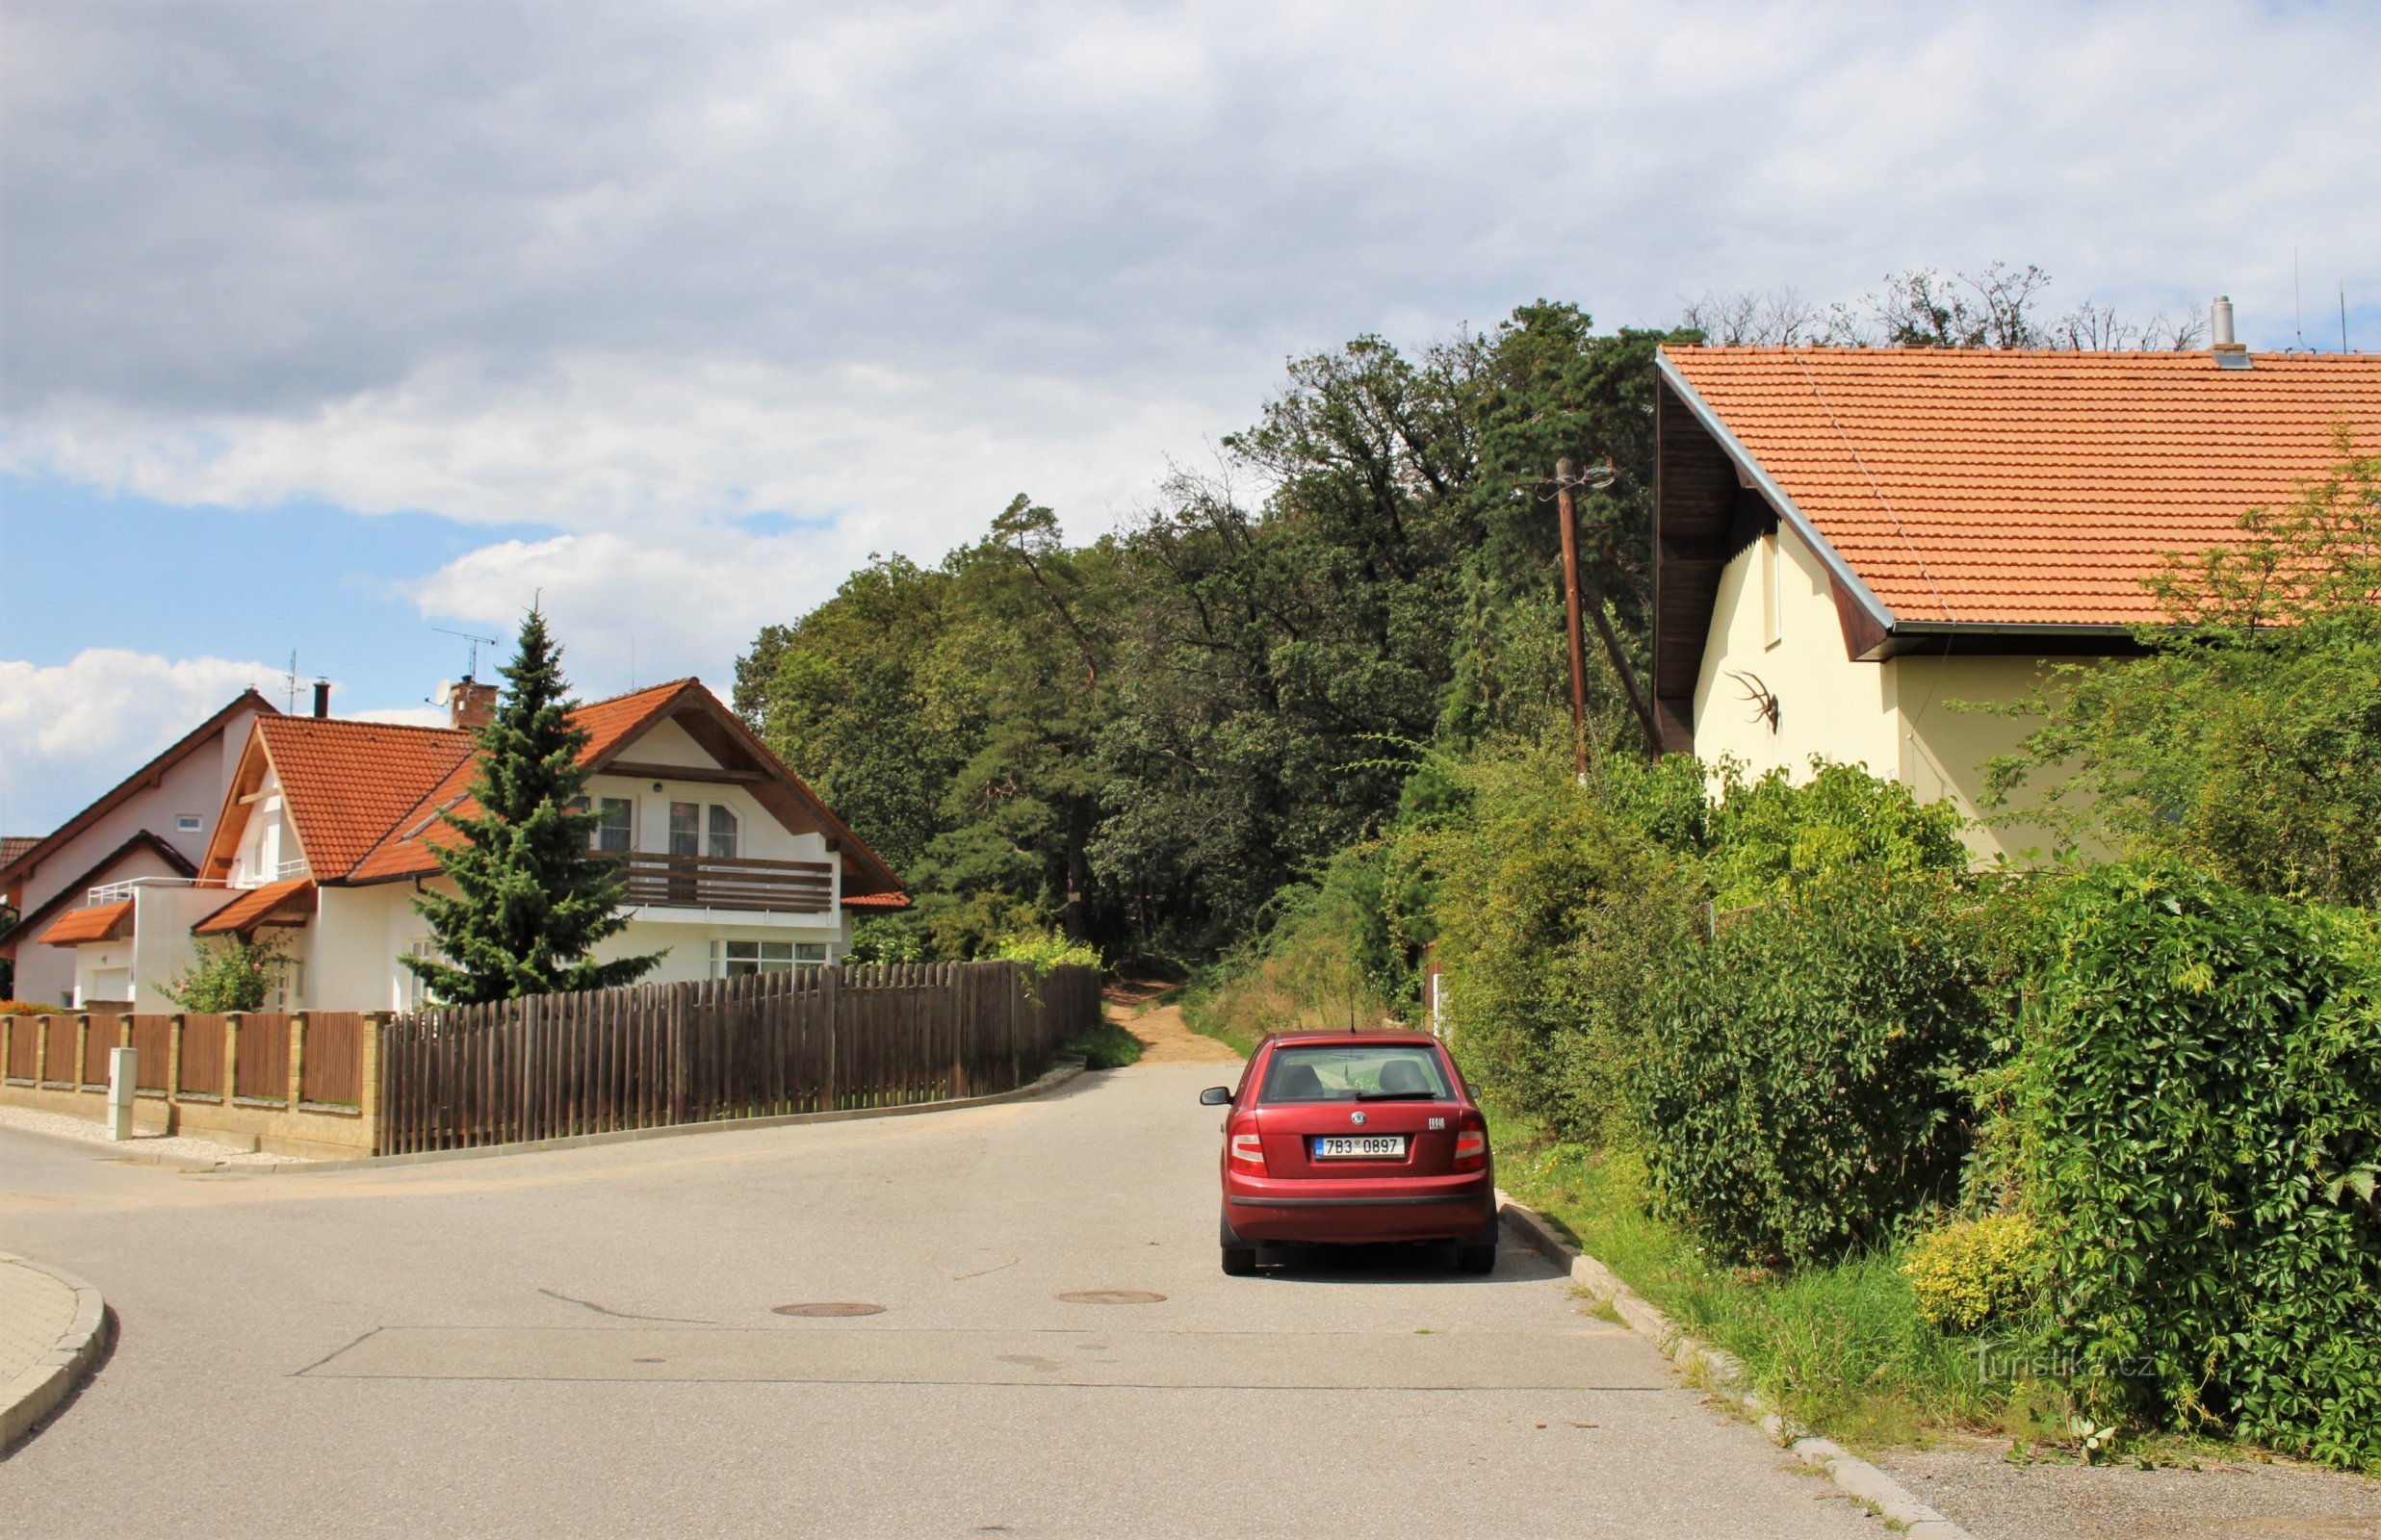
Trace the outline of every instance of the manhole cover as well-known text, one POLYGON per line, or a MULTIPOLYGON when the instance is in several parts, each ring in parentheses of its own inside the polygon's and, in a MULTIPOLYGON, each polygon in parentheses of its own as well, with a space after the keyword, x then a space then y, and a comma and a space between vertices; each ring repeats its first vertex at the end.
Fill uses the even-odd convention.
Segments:
POLYGON ((1056 1297, 1064 1302, 1102 1305, 1145 1304, 1164 1301, 1167 1296, 1159 1293, 1131 1290, 1093 1290, 1058 1294, 1056 1297))
POLYGON ((811 1302, 783 1304, 773 1308, 773 1313, 792 1317, 815 1318, 862 1317, 883 1313, 886 1307, 871 1303, 843 1301, 840 1302, 811 1302))

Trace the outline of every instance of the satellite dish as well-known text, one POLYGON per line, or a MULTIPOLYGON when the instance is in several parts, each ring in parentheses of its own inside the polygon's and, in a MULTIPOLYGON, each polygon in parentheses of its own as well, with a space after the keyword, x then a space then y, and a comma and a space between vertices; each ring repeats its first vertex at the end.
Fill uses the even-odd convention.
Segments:
POLYGON ((433 699, 434 704, 443 706, 448 706, 451 701, 453 687, 451 681, 442 680, 437 686, 433 699))

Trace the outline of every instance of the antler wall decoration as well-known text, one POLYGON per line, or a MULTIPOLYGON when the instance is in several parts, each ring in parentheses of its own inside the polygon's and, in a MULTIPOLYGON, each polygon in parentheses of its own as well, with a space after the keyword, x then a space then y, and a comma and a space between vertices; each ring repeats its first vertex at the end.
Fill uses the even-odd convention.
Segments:
POLYGON ((1758 676, 1747 671, 1729 670, 1726 676, 1738 683, 1744 692, 1744 697, 1754 706, 1748 721, 1766 721, 1773 734, 1778 731, 1781 710, 1779 701, 1758 676))

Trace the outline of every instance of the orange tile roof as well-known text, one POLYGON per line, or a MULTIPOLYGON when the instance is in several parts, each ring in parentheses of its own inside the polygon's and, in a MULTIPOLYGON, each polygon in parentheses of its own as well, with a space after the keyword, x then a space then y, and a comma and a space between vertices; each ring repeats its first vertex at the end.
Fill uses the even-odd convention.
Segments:
POLYGON ((120 938, 133 913, 134 901, 122 901, 69 911, 49 926, 39 938, 41 943, 56 946, 74 945, 120 938))
POLYGON ((844 895, 841 902, 844 908, 893 911, 910 909, 913 901, 907 892, 889 892, 844 895))
POLYGON ((2290 501, 2299 481, 2336 464, 2335 427, 2348 424, 2365 453, 2381 442, 2381 356, 2254 354, 2249 370, 2219 369, 2210 353, 2016 352, 1919 349, 1665 347, 1664 371, 1704 403, 1899 622, 2132 625, 2162 618, 2139 579, 2160 570, 2163 552, 2202 550, 2233 537, 2243 511, 2290 501))
POLYGON ((573 713, 573 724, 588 732, 591 739, 581 757, 582 763, 606 757, 676 702, 677 698, 689 688, 702 689, 699 680, 689 677, 584 706, 573 713))
POLYGON ((279 781, 309 868, 318 879, 345 876, 433 783, 469 759, 475 739, 468 732, 329 719, 285 716, 259 719, 256 726, 279 781))
MULTIPOLYGON (((420 794, 346 874, 355 881, 375 881, 427 875, 437 870, 434 849, 453 845, 461 837, 436 814, 450 808, 457 817, 476 817, 481 809, 469 792, 476 776, 477 760, 467 756, 420 794)), ((587 731, 591 739, 580 755, 581 763, 592 762, 616 749, 668 708, 687 687, 701 688, 699 680, 688 678, 582 706, 573 715, 573 724, 587 731)))
POLYGON ((281 910, 312 911, 317 905, 316 885, 312 880, 300 878, 278 882, 243 892, 192 927, 194 935, 248 934, 281 910))

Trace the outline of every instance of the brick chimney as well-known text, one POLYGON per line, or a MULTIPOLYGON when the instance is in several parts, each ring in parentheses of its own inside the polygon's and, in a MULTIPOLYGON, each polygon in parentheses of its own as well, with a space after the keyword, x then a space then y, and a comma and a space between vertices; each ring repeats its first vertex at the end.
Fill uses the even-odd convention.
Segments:
POLYGON ((487 725, 493 718, 498 697, 498 687, 492 683, 483 683, 467 677, 448 687, 446 703, 449 706, 451 727, 475 732, 487 725))

